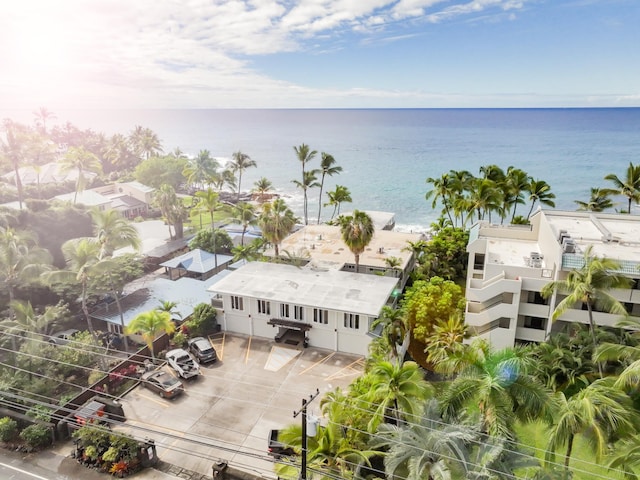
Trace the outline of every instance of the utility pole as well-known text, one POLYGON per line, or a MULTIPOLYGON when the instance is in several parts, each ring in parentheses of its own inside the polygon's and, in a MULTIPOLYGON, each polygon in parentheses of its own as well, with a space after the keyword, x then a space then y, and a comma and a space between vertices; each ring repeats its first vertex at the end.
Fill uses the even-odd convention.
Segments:
POLYGON ((309 399, 302 398, 302 408, 298 411, 293 413, 293 417, 296 418, 300 414, 302 414, 302 450, 301 469, 300 480, 307 480, 307 408, 308 404, 312 402, 319 394, 319 389, 316 389, 316 393, 309 396, 309 399))

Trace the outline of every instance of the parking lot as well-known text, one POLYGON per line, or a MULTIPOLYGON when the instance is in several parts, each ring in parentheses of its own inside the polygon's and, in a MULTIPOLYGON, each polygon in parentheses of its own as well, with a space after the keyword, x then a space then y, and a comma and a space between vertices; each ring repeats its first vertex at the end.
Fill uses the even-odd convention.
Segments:
POLYGON ((273 464, 266 453, 268 431, 273 428, 281 428, 292 423, 301 421, 300 416, 293 418, 293 412, 300 409, 302 400, 320 389, 320 396, 309 407, 309 413, 320 414, 319 401, 323 394, 339 386, 344 388, 363 371, 363 358, 351 355, 312 348, 301 349, 289 348, 268 340, 228 334, 221 334, 211 339, 220 360, 201 367, 202 374, 194 380, 185 381, 185 393, 173 400, 165 400, 140 386, 126 396, 122 401, 127 421, 121 428, 139 438, 144 436, 155 440, 159 457, 164 461, 203 474, 211 474, 214 461, 223 460, 232 467, 269 478, 274 478, 273 464))

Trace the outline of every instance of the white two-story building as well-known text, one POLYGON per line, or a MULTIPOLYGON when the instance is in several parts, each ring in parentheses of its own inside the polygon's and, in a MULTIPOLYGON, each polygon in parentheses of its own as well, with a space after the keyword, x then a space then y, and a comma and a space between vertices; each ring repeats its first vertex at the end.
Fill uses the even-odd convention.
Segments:
POLYGON ((224 330, 252 336, 258 336, 298 344, 297 338, 304 338, 307 345, 366 356, 371 337, 369 333, 371 323, 377 318, 383 306, 393 300, 398 278, 340 271, 335 269, 303 268, 283 264, 260 262, 250 262, 229 274, 208 289, 215 294, 213 303, 218 307, 218 321, 224 330), (288 337, 287 333, 298 333, 288 337))

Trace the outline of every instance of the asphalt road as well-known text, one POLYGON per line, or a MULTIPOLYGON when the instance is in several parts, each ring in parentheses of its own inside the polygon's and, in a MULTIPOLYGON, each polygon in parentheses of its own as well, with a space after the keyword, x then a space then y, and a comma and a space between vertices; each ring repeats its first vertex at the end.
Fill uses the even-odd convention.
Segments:
POLYGON ((69 477, 47 471, 35 465, 33 465, 21 459, 8 455, 0 450, 0 477, 4 480, 69 480, 69 477))

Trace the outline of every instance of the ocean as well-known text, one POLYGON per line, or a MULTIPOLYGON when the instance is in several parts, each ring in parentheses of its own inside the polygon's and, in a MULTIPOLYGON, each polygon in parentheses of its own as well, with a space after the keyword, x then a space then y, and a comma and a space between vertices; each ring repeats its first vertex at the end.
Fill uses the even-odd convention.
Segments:
MULTIPOLYGON (((346 186, 352 194, 353 203, 343 205, 343 211, 352 209, 390 211, 396 214, 397 229, 404 231, 425 231, 439 215, 424 198, 429 186, 425 180, 449 171, 466 169, 476 175, 481 166, 491 164, 521 168, 535 178, 547 181, 556 195, 556 209, 576 210, 575 200, 588 200, 590 188, 607 186, 604 176, 611 172, 623 177, 629 162, 640 163, 640 108, 573 108, 569 109, 392 109, 174 110, 84 110, 54 111, 58 118, 51 123, 63 124, 69 121, 78 127, 108 134, 129 133, 137 124, 157 132, 166 153, 178 147, 190 156, 205 148, 215 157, 227 161, 235 151, 241 150, 257 162, 257 167, 243 173, 242 188, 247 191, 259 177, 268 177, 298 215, 302 214, 302 196, 291 181, 300 177, 301 167, 293 148, 303 143, 318 151, 317 157, 307 168, 319 167, 320 151, 332 154, 344 172, 326 179, 325 192, 338 184, 346 186)), ((30 123, 34 120, 31 112, 0 112, 1 117, 30 123)), ((318 193, 316 189, 309 192, 309 218, 317 217, 318 193)), ((323 219, 329 219, 331 207, 323 210, 323 219)), ((519 207, 520 213, 526 214, 529 205, 519 207)))

